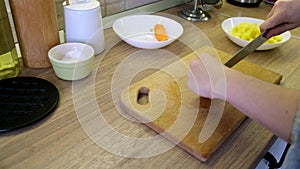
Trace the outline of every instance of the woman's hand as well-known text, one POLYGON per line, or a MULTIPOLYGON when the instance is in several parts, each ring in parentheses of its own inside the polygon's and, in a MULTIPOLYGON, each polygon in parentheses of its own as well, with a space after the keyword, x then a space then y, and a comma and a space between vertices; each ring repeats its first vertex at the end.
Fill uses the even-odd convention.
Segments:
POLYGON ((278 35, 284 32, 295 28, 299 26, 300 24, 300 11, 299 13, 300 7, 300 1, 298 0, 277 0, 272 9, 268 15, 265 22, 260 26, 261 31, 268 30, 266 37, 269 38, 273 36, 278 35))
POLYGON ((225 99, 226 95, 226 80, 224 70, 226 67, 216 58, 208 54, 201 54, 197 60, 194 60, 190 62, 190 70, 188 73, 188 87, 195 93, 200 96, 207 98, 213 99, 217 98, 221 99, 225 99))
POLYGON ((266 82, 232 69, 225 66, 216 58, 208 54, 201 54, 198 60, 191 61, 190 66, 190 70, 188 74, 188 87, 193 91, 200 96, 212 99, 222 99, 227 101, 232 105, 249 117, 263 125, 272 131, 278 136, 290 142, 292 128, 298 107, 300 92, 294 89, 283 88, 283 87, 266 82))

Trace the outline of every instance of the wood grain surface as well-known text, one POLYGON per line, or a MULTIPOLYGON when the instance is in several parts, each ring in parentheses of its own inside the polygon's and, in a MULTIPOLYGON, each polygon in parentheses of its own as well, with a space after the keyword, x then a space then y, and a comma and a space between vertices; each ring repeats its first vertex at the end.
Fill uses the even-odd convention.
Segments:
POLYGON ((48 51, 54 46, 59 44, 59 39, 57 18, 55 0, 50 0, 46 1, 40 0, 11 0, 10 2, 13 16, 22 56, 24 60, 24 64, 28 67, 35 68, 44 68, 51 67, 51 64, 48 58, 48 51))
MULTIPOLYGON (((133 158, 117 155, 98 145, 91 136, 104 140, 113 148, 118 142, 113 138, 109 140, 108 134, 100 138, 100 134, 104 134, 104 129, 96 130, 96 126, 103 127, 102 123, 96 124, 92 134, 87 134, 78 119, 74 98, 97 102, 97 107, 101 110, 101 114, 112 129, 127 137, 138 138, 146 138, 155 136, 158 134, 148 127, 137 122, 129 120, 122 115, 126 114, 122 109, 118 109, 119 100, 113 98, 119 98, 121 92, 125 89, 123 82, 129 79, 132 74, 128 73, 113 83, 112 79, 122 72, 117 70, 129 55, 140 52, 148 52, 149 55, 134 57, 137 61, 124 64, 128 69, 149 64, 145 63, 145 58, 152 59, 154 67, 158 65, 165 67, 186 56, 194 50, 186 46, 201 43, 198 34, 202 33, 210 40, 211 46, 230 55, 238 51, 240 47, 231 42, 221 29, 221 23, 229 17, 238 16, 246 16, 264 19, 272 6, 264 3, 256 8, 244 8, 231 5, 224 1, 222 8, 209 11, 211 18, 208 22, 190 22, 181 20, 177 17, 178 12, 191 6, 191 4, 182 5, 161 12, 170 15, 183 25, 184 32, 181 38, 191 41, 191 44, 186 44, 182 41, 176 41, 161 50, 171 52, 176 59, 168 59, 164 56, 156 56, 153 51, 142 51, 125 43, 110 29, 105 30, 106 49, 103 55, 96 56, 94 73, 96 79, 84 79, 77 82, 96 82, 92 89, 85 86, 79 89, 79 91, 89 90, 95 97, 89 97, 85 94, 77 96, 78 90, 74 90, 75 82, 60 80, 55 74, 52 68, 40 69, 33 69, 26 67, 22 67, 21 76, 33 76, 46 79, 52 83, 58 88, 60 95, 60 100, 57 108, 50 116, 39 122, 25 128, 7 133, 0 133, 0 169, 18 169, 22 168, 29 169, 72 169, 76 168, 119 169, 156 168, 163 169, 167 168, 178 169, 209 169, 216 168, 225 169, 254 168, 264 155, 276 137, 269 131, 251 119, 247 118, 204 163, 177 146, 163 153, 149 157, 139 158, 133 158)), ((299 49, 300 43, 300 29, 291 30, 293 37, 279 48, 267 51, 254 52, 244 59, 245 60, 265 69, 282 75, 281 86, 300 89, 300 53, 299 49)), ((139 81, 158 70, 148 70, 137 74, 129 85, 139 81)), ((92 123, 95 117, 86 115, 87 121, 92 123)))
MULTIPOLYGON (((186 56, 172 64, 134 84, 122 92, 121 97, 121 105, 127 113, 136 118, 151 128, 165 137, 202 161, 205 162, 208 158, 230 135, 241 123, 245 120, 246 116, 227 103, 221 104, 217 102, 219 109, 213 108, 215 103, 208 99, 200 98, 187 88, 187 80, 188 66, 191 60, 198 59, 197 54, 206 53, 214 54, 215 49, 207 46, 200 49, 186 56), (200 133, 204 131, 204 126, 213 131, 212 135, 202 142, 199 138, 200 133), (207 117, 209 113, 213 114, 212 119, 207 117), (140 98, 139 94, 147 95, 140 98), (165 93, 163 98, 160 92, 165 93), (145 100, 146 97, 150 98, 145 100), (144 100, 143 102, 138 100, 144 100)), ((271 83, 279 84, 282 76, 276 73, 272 72, 252 63, 243 61, 234 66, 235 69, 249 75, 253 76, 271 83)), ((217 50, 217 54, 224 63, 231 55, 217 50)))

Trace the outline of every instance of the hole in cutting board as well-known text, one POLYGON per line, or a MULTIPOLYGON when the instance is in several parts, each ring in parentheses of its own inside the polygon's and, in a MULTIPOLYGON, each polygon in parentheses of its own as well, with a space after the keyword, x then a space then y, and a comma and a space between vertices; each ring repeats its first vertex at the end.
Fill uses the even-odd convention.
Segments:
POLYGON ((146 87, 141 87, 138 92, 137 101, 137 103, 141 105, 145 105, 149 103, 149 89, 146 87))

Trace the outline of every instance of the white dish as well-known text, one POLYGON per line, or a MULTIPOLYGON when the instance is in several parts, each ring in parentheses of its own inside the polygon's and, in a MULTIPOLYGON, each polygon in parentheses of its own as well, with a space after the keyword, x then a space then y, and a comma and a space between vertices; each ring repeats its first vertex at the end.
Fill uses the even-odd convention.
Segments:
MULTIPOLYGON (((228 38, 238 45, 242 47, 244 47, 250 42, 245 40, 244 40, 230 34, 233 27, 241 23, 242 22, 256 23, 259 25, 263 23, 265 21, 263 20, 254 18, 246 17, 233 17, 227 19, 222 22, 222 28, 223 30, 226 34, 228 38)), ((282 39, 280 42, 271 44, 267 44, 265 43, 258 48, 257 50, 267 50, 275 48, 280 46, 284 43, 288 41, 290 39, 291 35, 289 31, 288 31, 281 34, 282 38, 282 39)))
POLYGON ((59 78, 66 80, 78 80, 83 78, 87 76, 92 72, 93 68, 94 57, 95 53, 93 48, 90 46, 86 44, 82 43, 63 43, 65 44, 60 44, 56 46, 55 46, 49 50, 48 55, 49 58, 55 73, 59 78))
POLYGON ((183 31, 183 27, 177 22, 171 19, 165 17, 154 15, 132 15, 121 18, 114 22, 113 27, 114 32, 123 40, 127 43, 138 48, 149 49, 154 49, 161 48, 168 45, 173 42, 182 35, 183 31), (156 24, 162 24, 165 28, 166 31, 169 38, 167 41, 158 41, 155 37, 153 29, 156 24))

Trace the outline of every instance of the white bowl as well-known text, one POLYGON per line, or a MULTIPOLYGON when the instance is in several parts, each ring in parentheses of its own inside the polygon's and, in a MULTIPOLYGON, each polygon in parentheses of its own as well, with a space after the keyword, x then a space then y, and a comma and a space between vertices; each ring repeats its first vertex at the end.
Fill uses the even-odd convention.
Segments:
MULTIPOLYGON (((238 25, 242 22, 256 23, 259 25, 263 23, 265 21, 263 20, 254 18, 246 17, 233 17, 227 19, 222 22, 222 28, 223 30, 226 34, 228 38, 238 45, 242 47, 246 46, 249 42, 249 41, 244 40, 232 35, 231 36, 231 31, 234 26, 238 25)), ((271 44, 267 44, 265 43, 258 48, 257 50, 267 50, 275 48, 280 46, 284 43, 288 41, 290 39, 291 35, 289 31, 288 31, 281 34, 282 38, 283 39, 279 42, 271 44)))
POLYGON ((113 27, 114 32, 123 40, 127 43, 138 48, 149 49, 154 49, 161 48, 168 45, 174 41, 182 35, 183 31, 183 27, 177 22, 171 19, 165 17, 153 15, 132 15, 121 18, 114 22, 113 27), (162 24, 165 28, 166 31, 169 38, 167 41, 158 41, 155 37, 153 29, 156 24, 162 24))
POLYGON ((48 55, 49 59, 52 64, 55 74, 60 78, 66 80, 78 80, 83 78, 87 76, 91 73, 93 69, 94 54, 94 49, 90 46, 86 44, 80 43, 66 43, 55 46, 49 50, 48 55))

